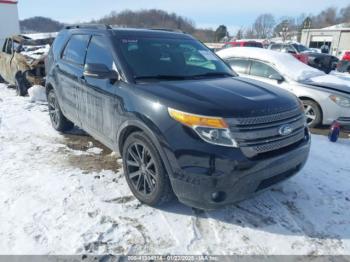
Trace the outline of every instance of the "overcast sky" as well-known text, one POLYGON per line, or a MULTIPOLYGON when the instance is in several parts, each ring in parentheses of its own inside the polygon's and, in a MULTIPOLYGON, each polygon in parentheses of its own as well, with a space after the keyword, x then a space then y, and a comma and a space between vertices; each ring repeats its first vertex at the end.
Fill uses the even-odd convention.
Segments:
POLYGON ((282 16, 297 16, 303 13, 308 14, 312 13, 315 14, 324 9, 331 6, 341 8, 349 4, 350 0, 208 0, 106 0, 85 0, 81 1, 73 0, 57 0, 53 1, 45 0, 19 0, 19 14, 21 19, 36 16, 46 16, 64 22, 73 23, 77 22, 88 21, 94 18, 99 18, 113 11, 121 11, 125 9, 135 10, 156 8, 179 14, 193 20, 198 27, 210 27, 215 28, 221 24, 226 24, 231 32, 242 26, 248 26, 253 22, 257 15, 264 13, 271 13, 278 18, 282 16))

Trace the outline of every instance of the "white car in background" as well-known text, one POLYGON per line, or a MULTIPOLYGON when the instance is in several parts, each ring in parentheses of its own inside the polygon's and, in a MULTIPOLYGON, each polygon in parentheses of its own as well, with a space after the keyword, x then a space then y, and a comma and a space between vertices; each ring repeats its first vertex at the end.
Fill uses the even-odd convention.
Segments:
POLYGON ((329 125, 335 120, 339 121, 342 126, 350 126, 350 81, 333 75, 328 75, 301 62, 289 54, 258 48, 251 48, 237 47, 220 50, 216 54, 226 61, 231 66, 233 70, 241 76, 271 84, 289 91, 293 93, 302 100, 309 127, 315 127, 322 124, 329 125))

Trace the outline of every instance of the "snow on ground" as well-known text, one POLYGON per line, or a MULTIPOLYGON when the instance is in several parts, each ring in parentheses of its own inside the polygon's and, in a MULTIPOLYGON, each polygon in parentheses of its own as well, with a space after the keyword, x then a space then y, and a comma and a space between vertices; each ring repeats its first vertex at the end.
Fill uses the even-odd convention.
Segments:
POLYGON ((46 96, 45 87, 39 85, 35 85, 28 89, 28 94, 30 98, 31 102, 46 102, 47 100, 46 96))
POLYGON ((350 254, 350 140, 341 140, 335 144, 328 142, 326 137, 312 136, 312 148, 310 158, 304 170, 297 176, 256 197, 220 210, 209 212, 203 212, 189 208, 175 201, 164 207, 156 209, 140 204, 131 194, 124 179, 122 170, 118 168, 116 156, 90 137, 82 135, 81 131, 76 130, 69 135, 60 135, 51 128, 46 104, 30 102, 30 98, 15 97, 15 92, 0 84, 0 247, 0 254, 77 254, 85 253, 102 254, 106 253, 123 254, 290 254, 350 254))

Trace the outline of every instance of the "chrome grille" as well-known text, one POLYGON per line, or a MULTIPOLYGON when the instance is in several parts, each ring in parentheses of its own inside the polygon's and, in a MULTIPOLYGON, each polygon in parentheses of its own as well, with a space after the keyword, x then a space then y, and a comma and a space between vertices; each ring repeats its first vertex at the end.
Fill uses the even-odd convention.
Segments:
POLYGON ((249 152, 249 155, 255 155, 277 150, 289 146, 302 140, 305 135, 305 118, 303 112, 298 108, 277 114, 255 117, 244 118, 226 119, 229 124, 231 133, 241 148, 243 152, 249 152), (284 136, 279 133, 279 131, 282 126, 287 124, 293 129, 292 133, 288 135, 284 136))
POLYGON ((300 115, 300 109, 298 108, 294 108, 296 109, 275 114, 267 115, 263 116, 253 117, 240 118, 230 119, 231 123, 235 125, 253 125, 260 124, 269 123, 282 120, 285 119, 291 118, 294 116, 300 115))

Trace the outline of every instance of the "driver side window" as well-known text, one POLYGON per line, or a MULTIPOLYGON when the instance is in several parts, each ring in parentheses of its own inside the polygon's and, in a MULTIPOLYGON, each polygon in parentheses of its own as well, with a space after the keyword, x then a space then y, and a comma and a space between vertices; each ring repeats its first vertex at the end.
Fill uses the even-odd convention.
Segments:
POLYGON ((268 78, 272 75, 280 75, 277 71, 270 66, 264 63, 257 61, 252 61, 250 73, 250 75, 266 78, 268 78))

